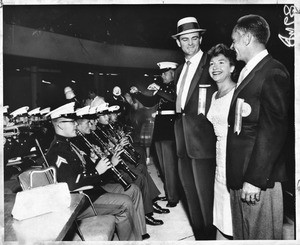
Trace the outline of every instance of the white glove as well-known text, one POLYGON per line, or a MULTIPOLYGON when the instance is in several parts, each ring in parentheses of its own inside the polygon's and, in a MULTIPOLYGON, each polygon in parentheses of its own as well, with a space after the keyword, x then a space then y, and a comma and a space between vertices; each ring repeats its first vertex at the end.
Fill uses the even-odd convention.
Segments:
POLYGON ((158 91, 160 88, 160 86, 155 83, 150 84, 147 88, 149 90, 153 90, 158 91))
POLYGON ((130 88, 130 93, 137 93, 139 91, 137 87, 133 86, 130 88))

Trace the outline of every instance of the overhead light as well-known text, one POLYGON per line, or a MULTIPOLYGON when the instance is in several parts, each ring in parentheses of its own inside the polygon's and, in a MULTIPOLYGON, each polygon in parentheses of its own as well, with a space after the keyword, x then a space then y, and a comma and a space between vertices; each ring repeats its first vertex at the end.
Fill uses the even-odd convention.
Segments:
POLYGON ((76 83, 76 81, 75 80, 71 80, 72 83, 76 83))
POLYGON ((104 73, 99 73, 100 76, 104 75, 104 73))
POLYGON ((51 82, 43 80, 42 79, 42 83, 51 84, 51 82))
POLYGON ((111 73, 109 74, 112 76, 117 76, 119 74, 111 73))
POLYGON ((16 68, 16 71, 20 72, 20 69, 18 68, 16 68))
POLYGON ((88 72, 89 75, 94 75, 94 73, 92 72, 88 72))
POLYGON ((148 74, 144 74, 145 78, 146 77, 150 76, 148 74))

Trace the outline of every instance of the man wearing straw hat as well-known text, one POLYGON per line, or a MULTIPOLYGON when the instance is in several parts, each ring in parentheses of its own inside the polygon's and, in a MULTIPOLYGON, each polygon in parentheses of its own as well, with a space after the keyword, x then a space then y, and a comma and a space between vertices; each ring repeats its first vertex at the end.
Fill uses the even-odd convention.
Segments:
POLYGON ((176 41, 177 45, 182 49, 185 57, 185 63, 177 68, 174 79, 176 87, 176 111, 177 117, 174 124, 178 161, 179 175, 186 197, 192 226, 196 240, 215 239, 215 230, 213 226, 213 192, 215 168, 215 147, 216 141, 213 127, 206 117, 207 112, 210 106, 212 94, 216 91, 216 86, 214 82, 210 77, 208 72, 209 64, 209 58, 200 48, 202 37, 206 30, 199 27, 198 21, 193 17, 186 17, 178 21, 177 26, 177 34, 172 36, 176 41))

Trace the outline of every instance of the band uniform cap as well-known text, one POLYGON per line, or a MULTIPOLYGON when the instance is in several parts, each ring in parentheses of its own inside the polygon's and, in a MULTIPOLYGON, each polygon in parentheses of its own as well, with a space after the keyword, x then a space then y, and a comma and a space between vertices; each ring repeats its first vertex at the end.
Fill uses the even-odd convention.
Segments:
POLYGON ((28 115, 31 116, 35 115, 40 114, 40 107, 38 107, 28 112, 28 115))
POLYGON ((75 95, 71 87, 65 87, 64 90, 65 95, 66 99, 71 99, 75 97, 75 95))
POLYGON ((121 88, 119 86, 115 86, 113 89, 113 95, 118 96, 122 95, 121 94, 121 88))
POLYGON ((27 114, 27 112, 29 108, 28 106, 24 106, 20 108, 10 113, 10 114, 12 117, 13 118, 14 118, 20 115, 27 114))
POLYGON ((206 30, 207 29, 204 29, 200 28, 197 20, 195 17, 186 17, 181 19, 180 19, 177 24, 177 34, 173 35, 172 34, 172 38, 177 39, 177 37, 181 35, 195 32, 199 32, 203 34, 206 30))
POLYGON ((61 117, 70 118, 74 118, 76 115, 74 110, 75 102, 70 102, 53 110, 49 112, 46 116, 50 116, 52 120, 53 119, 59 118, 61 117))
POLYGON ((81 118, 86 116, 90 116, 89 115, 90 106, 89 105, 81 108, 78 108, 75 112, 77 117, 81 118))
POLYGON ((165 71, 169 70, 170 69, 176 69, 178 65, 177 63, 173 62, 161 62, 157 63, 157 64, 160 70, 165 71))
POLYGON ((102 97, 96 96, 92 101, 90 105, 92 107, 97 107, 102 104, 106 103, 104 99, 102 97))
POLYGON ((51 108, 49 107, 47 107, 45 108, 41 110, 40 109, 40 113, 41 115, 48 114, 50 112, 51 108))
POLYGON ((90 115, 96 115, 97 111, 97 107, 90 107, 89 112, 90 115))
POLYGON ((97 113, 102 114, 103 115, 108 113, 108 107, 109 109, 108 105, 110 104, 106 103, 104 103, 98 106, 97 107, 97 113))
POLYGON ((108 112, 113 113, 118 113, 120 109, 120 106, 118 105, 112 105, 114 106, 110 106, 108 109, 108 112))
POLYGON ((9 105, 5 105, 7 106, 3 106, 3 114, 7 114, 8 113, 9 105))

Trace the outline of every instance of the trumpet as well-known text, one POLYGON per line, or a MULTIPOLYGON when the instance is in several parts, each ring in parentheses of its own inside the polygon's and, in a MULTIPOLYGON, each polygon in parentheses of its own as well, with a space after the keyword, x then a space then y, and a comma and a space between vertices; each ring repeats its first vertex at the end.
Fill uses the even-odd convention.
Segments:
POLYGON ((14 136, 18 136, 20 133, 20 131, 18 127, 16 126, 7 126, 9 127, 4 127, 3 130, 3 134, 5 138, 14 136))
MULTIPOLYGON (((92 132, 91 130, 92 134, 99 143, 100 145, 103 149, 111 154, 113 154, 116 152, 106 143, 93 131, 92 132)), ((121 159, 121 161, 119 163, 120 165, 123 169, 130 177, 134 182, 137 178, 137 175, 133 172, 130 169, 126 163, 121 159)))
MULTIPOLYGON (((112 165, 111 169, 114 174, 116 175, 117 179, 117 180, 123 187, 125 191, 130 188, 131 185, 127 183, 125 179, 123 179, 123 177, 121 173, 112 165)), ((97 156, 97 157, 101 158, 106 157, 104 153, 100 154, 84 135, 78 130, 76 130, 77 135, 78 135, 84 139, 85 143, 89 148, 89 149, 93 150, 93 151, 97 156)))
POLYGON ((18 125, 7 126, 3 128, 3 134, 6 138, 14 136, 18 136, 22 133, 28 133, 30 131, 29 124, 16 124, 18 125))

